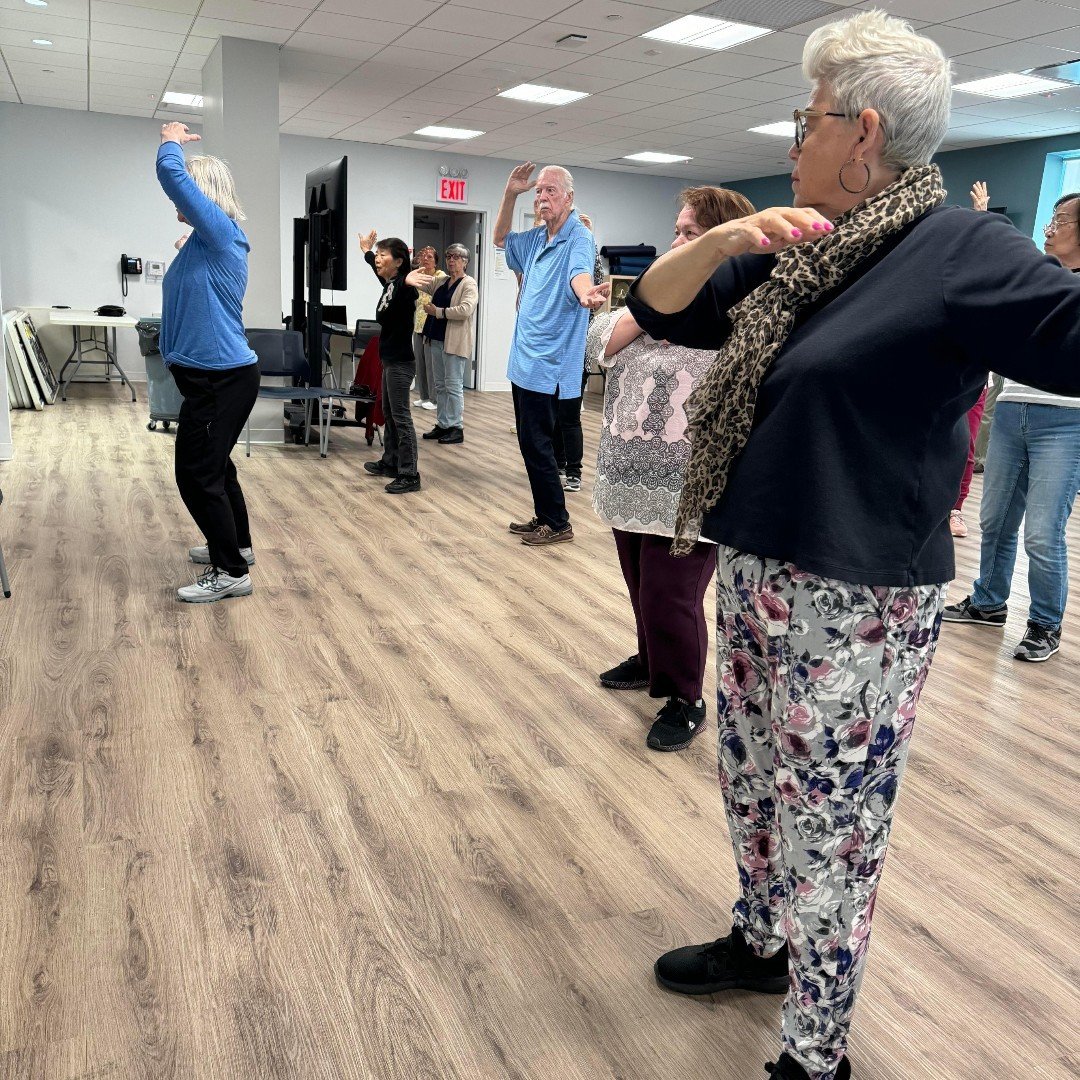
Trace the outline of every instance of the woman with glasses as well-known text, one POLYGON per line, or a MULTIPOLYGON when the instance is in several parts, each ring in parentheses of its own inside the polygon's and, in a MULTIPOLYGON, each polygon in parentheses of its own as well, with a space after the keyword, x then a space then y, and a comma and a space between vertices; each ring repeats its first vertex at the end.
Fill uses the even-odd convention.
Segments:
MULTIPOLYGON (((1066 529, 1080 482, 1080 398, 1051 393, 1007 377, 997 400, 987 454, 980 514, 981 538, 980 571, 969 597, 945 608, 944 621, 996 628, 1005 627, 1021 522, 1024 527, 1024 544, 1028 557, 1029 607, 1025 634, 1013 651, 1017 660, 1043 663, 1058 652, 1069 584, 1066 529)), ((1075 274, 1080 273, 1080 193, 1069 193, 1057 200, 1051 221, 1044 227, 1044 251, 1075 274)))
POLYGON ((437 409, 436 426, 421 437, 426 440, 436 440, 443 445, 463 443, 464 374, 473 351, 474 331, 473 317, 478 301, 477 282, 465 273, 468 262, 468 251, 462 244, 454 243, 447 248, 445 258, 447 274, 430 286, 433 295, 420 297, 419 303, 426 316, 423 332, 425 346, 432 358, 432 371, 437 409))
POLYGON ((769 1070, 771 1080, 845 1080, 853 1074, 845 1050, 868 947, 873 910, 919 698, 931 665, 954 561, 948 518, 959 486, 969 439, 966 418, 991 369, 1060 394, 1080 394, 1080 284, 999 216, 946 205, 940 173, 930 162, 947 129, 951 94, 950 64, 936 43, 882 12, 870 11, 816 29, 806 41, 802 67, 813 88, 808 108, 797 112, 792 175, 794 207, 773 208, 719 226, 655 261, 630 290, 629 313, 652 338, 720 352, 689 406, 691 450, 676 523, 674 552, 689 552, 700 535, 717 542, 719 775, 740 879, 732 927, 719 941, 669 951, 655 965, 661 985, 687 995, 735 989, 784 994, 781 1057, 769 1070))

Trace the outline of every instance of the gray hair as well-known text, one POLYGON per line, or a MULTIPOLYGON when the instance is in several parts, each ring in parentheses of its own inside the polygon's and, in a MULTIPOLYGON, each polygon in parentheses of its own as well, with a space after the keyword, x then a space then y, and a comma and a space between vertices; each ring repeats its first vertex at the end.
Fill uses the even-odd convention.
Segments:
POLYGON ((189 159, 186 164, 187 169, 198 188, 228 216, 237 221, 247 220, 236 193, 234 180, 227 163, 219 158, 207 155, 199 155, 189 159))
POLYGON ((803 73, 814 85, 825 83, 832 92, 835 109, 853 117, 871 107, 880 114, 884 127, 882 164, 899 170, 928 163, 942 141, 948 128, 952 89, 950 63, 937 43, 916 33, 909 24, 875 9, 819 27, 807 39, 803 54, 803 73))
POLYGON ((467 265, 469 259, 469 253, 465 246, 459 243, 453 243, 446 248, 445 255, 448 256, 452 254, 461 256, 467 265))
POLYGON ((537 178, 547 172, 551 172, 559 176, 561 188, 566 193, 571 195, 574 191, 574 181, 572 175, 566 168, 555 165, 546 165, 540 171, 537 178))

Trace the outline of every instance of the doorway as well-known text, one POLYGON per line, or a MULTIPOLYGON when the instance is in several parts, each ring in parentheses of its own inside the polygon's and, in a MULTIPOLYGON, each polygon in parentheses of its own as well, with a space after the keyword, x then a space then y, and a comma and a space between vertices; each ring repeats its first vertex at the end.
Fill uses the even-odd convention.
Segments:
POLYGON ((481 253, 484 215, 475 211, 450 209, 443 207, 414 206, 412 243, 414 252, 426 246, 434 247, 438 254, 438 268, 445 270, 444 259, 446 248, 453 243, 460 243, 471 253, 466 271, 477 283, 479 296, 474 322, 476 338, 472 358, 466 369, 463 382, 466 389, 477 389, 481 347, 481 316, 484 294, 481 253))

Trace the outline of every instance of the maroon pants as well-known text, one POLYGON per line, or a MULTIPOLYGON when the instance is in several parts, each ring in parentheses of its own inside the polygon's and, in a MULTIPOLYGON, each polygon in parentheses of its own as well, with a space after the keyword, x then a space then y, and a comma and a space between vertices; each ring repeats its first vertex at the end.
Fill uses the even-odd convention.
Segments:
POLYGON ((654 697, 678 697, 694 703, 701 697, 708 650, 708 630, 703 607, 704 597, 716 566, 716 545, 699 542, 688 556, 675 558, 670 553, 671 538, 612 529, 637 624, 638 654, 650 677, 649 694, 654 697))
POLYGON ((969 412, 967 417, 969 426, 970 438, 967 462, 961 484, 959 496, 954 509, 961 510, 969 492, 974 470, 975 458, 975 449, 985 405, 987 390, 985 387, 978 400, 969 412))

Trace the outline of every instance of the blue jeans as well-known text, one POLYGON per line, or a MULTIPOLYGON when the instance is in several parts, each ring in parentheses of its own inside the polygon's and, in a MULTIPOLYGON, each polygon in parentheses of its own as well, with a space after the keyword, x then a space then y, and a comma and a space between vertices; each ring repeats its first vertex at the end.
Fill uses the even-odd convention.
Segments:
POLYGON ((986 460, 980 518, 982 533, 980 574, 974 585, 972 605, 990 611, 1003 606, 1009 597, 1017 550, 1020 524, 1024 521, 1025 547, 1029 561, 1030 621, 1049 628, 1060 628, 1068 594, 1068 558, 1065 530, 1080 481, 1080 408, 998 401, 986 460))
POLYGON ((463 427, 463 407, 464 403, 463 384, 465 369, 468 362, 466 357, 445 352, 443 342, 431 340, 427 343, 431 349, 435 398, 437 409, 437 426, 446 429, 463 427))

